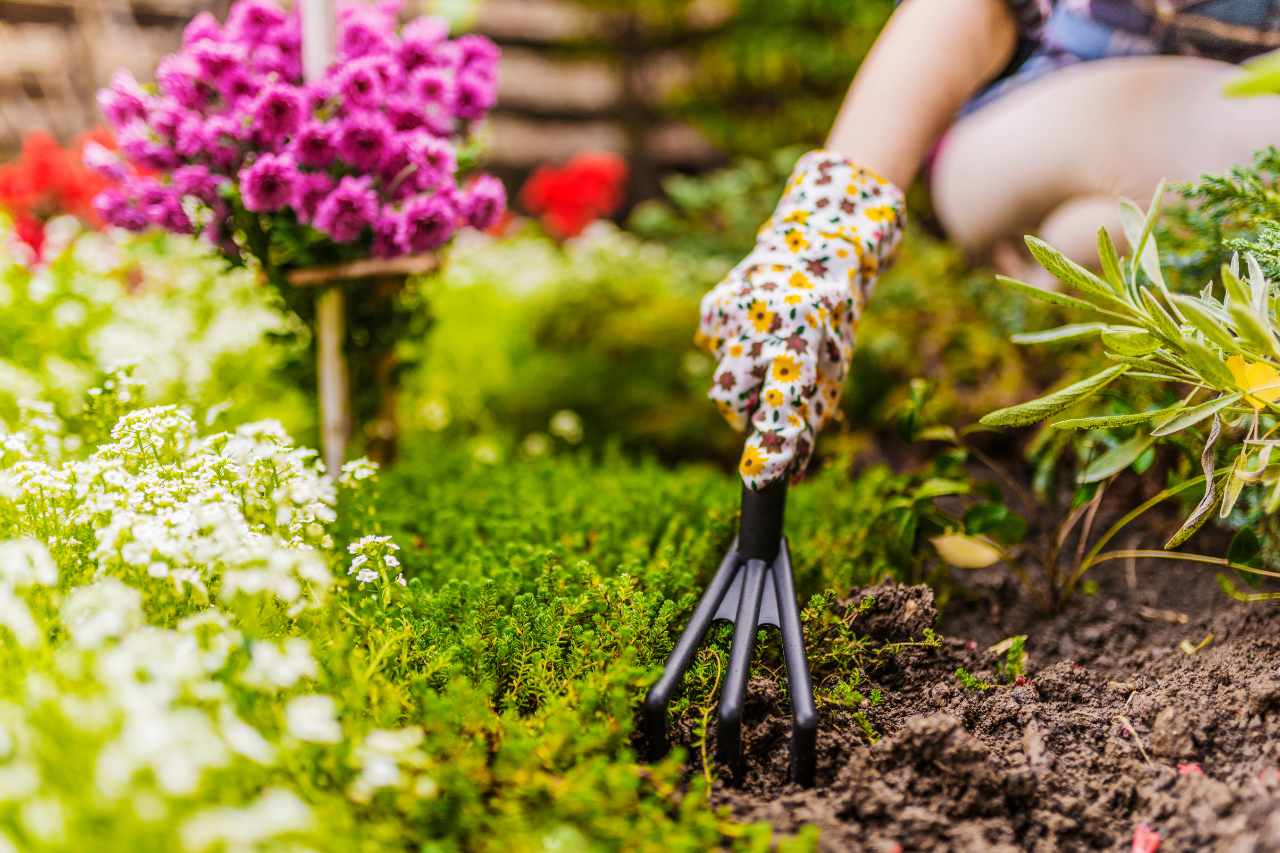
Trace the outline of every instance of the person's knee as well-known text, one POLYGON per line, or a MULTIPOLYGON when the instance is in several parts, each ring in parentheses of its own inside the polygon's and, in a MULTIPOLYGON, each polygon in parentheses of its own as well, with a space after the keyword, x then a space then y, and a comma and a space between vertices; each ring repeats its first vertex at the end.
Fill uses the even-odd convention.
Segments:
POLYGON ((1100 227, 1106 227, 1118 250, 1123 253, 1128 250, 1118 210, 1118 199, 1109 195, 1094 194, 1075 197, 1062 202, 1048 214, 1037 229, 1037 235, 1072 261, 1089 269, 1098 269, 1100 265, 1097 253, 1097 235, 1100 227))

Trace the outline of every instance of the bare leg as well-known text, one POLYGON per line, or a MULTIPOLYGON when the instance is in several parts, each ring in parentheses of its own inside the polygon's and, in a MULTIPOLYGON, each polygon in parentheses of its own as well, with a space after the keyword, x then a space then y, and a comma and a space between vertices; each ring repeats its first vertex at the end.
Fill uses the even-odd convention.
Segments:
POLYGON ((1114 201, 1127 196, 1145 207, 1161 177, 1180 182, 1250 161, 1252 151, 1280 141, 1280 96, 1234 99, 1221 95, 1222 84, 1238 71, 1230 64, 1190 57, 1130 57, 1096 61, 1053 72, 1014 91, 956 123, 945 140, 933 171, 933 199, 944 228, 972 257, 1009 266, 1023 234, 1036 233, 1077 262, 1096 267, 1095 237, 1098 226, 1105 224, 1120 247, 1123 243, 1114 201))

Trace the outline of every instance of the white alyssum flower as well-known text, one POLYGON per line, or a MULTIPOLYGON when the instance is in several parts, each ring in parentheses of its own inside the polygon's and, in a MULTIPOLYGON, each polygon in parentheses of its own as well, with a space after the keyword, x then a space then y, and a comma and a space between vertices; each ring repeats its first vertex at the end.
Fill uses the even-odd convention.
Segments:
POLYGON ((266 689, 285 689, 291 687, 303 677, 313 679, 319 677, 319 668, 311 654, 310 645, 305 639, 292 637, 285 640, 282 646, 268 641, 257 641, 252 644, 250 663, 239 679, 248 685, 266 689))
POLYGON ((263 765, 274 764, 277 752, 275 746, 265 739, 257 730, 240 719, 229 706, 223 705, 219 711, 219 728, 224 739, 231 750, 263 765))
POLYGON ((306 832, 313 828, 314 820, 311 808, 294 793, 280 788, 269 788, 253 803, 242 808, 222 807, 207 809, 196 814, 183 823, 180 833, 184 849, 190 853, 198 853, 216 846, 231 851, 249 851, 261 849, 262 843, 282 835, 306 832))
POLYGON ((407 582, 403 574, 404 573, 398 573, 395 582, 402 587, 407 587, 407 582))
POLYGON ((41 542, 27 538, 0 542, 0 582, 19 589, 36 583, 50 588, 57 583, 58 572, 47 547, 41 542))
POLYGON ((62 618, 74 643, 81 648, 96 648, 108 639, 120 636, 142 622, 141 594, 114 578, 106 578, 90 585, 73 590, 62 607, 62 618))
POLYGON ((380 466, 364 457, 361 458, 344 463, 341 469, 339 483, 344 486, 353 486, 360 481, 376 476, 380 466))
POLYGON ((408 783, 409 777, 401 768, 415 769, 425 767, 427 763, 427 756, 418 748, 424 739, 423 730, 417 726, 398 730, 373 730, 353 752, 361 765, 360 776, 348 787, 347 794, 355 802, 368 802, 376 790, 389 787, 402 788, 408 783))
POLYGON ((379 575, 377 571, 371 568, 364 568, 359 571, 356 576, 357 580, 362 584, 375 582, 379 579, 379 575))
POLYGON ((11 587, 0 583, 0 626, 8 628, 19 645, 27 649, 35 648, 40 642, 42 634, 25 601, 14 593, 11 587))
POLYGON ((336 718, 336 704, 330 695, 312 694, 295 697, 285 706, 286 728, 289 734, 298 740, 315 743, 339 743, 343 737, 342 729, 336 718))

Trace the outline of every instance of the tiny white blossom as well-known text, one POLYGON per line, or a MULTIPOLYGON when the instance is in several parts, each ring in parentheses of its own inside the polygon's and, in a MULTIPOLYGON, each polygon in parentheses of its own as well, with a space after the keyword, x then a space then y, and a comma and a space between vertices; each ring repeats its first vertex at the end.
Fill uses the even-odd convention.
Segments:
POLYGON ((349 568, 348 575, 352 574, 361 566, 368 561, 368 557, 364 554, 360 554, 353 559, 349 568))
POLYGON ((407 583, 403 574, 404 573, 399 573, 396 579, 396 583, 403 587, 407 586, 407 583))
POLYGON ((383 558, 384 565, 390 568, 399 567, 400 565, 399 559, 392 555, 388 555, 383 558))
POLYGON ((196 814, 183 823, 180 832, 184 849, 192 853, 198 853, 216 846, 220 849, 248 851, 262 849, 263 843, 274 837, 288 833, 305 832, 314 826, 311 808, 293 793, 285 789, 271 788, 264 791, 256 802, 243 808, 223 807, 207 809, 196 814))
POLYGON ((0 580, 19 588, 37 584, 45 586, 53 586, 57 581, 57 569, 45 545, 33 539, 21 539, 0 543, 0 580))
POLYGON ((379 576, 378 572, 371 568, 366 568, 360 570, 356 577, 360 584, 369 583, 378 580, 379 576))
POLYGON ((304 638, 292 637, 284 641, 283 648, 265 640, 253 643, 251 651, 251 662, 239 679, 245 684, 268 689, 283 689, 291 687, 302 677, 314 679, 319 675, 318 666, 311 654, 310 645, 304 638))
POLYGON ((107 578, 72 591, 62 609, 62 618, 75 644, 82 648, 93 648, 99 646, 106 639, 119 636, 142 622, 141 594, 114 578, 107 578))
POLYGON ((285 708, 287 732, 298 740, 316 743, 337 743, 342 741, 343 735, 341 727, 336 718, 336 704, 330 696, 318 694, 300 696, 291 700, 285 708))

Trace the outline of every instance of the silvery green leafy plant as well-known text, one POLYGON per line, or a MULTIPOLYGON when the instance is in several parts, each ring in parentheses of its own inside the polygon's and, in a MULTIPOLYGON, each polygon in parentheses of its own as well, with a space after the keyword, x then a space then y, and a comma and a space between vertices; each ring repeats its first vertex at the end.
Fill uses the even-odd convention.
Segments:
POLYGON ((1091 313, 1099 319, 1015 337, 1020 343, 1042 343, 1099 337, 1113 366, 1035 401, 993 412, 981 420, 983 425, 997 427, 1021 426, 1047 420, 1083 404, 1122 375, 1130 379, 1179 385, 1186 393, 1175 405, 1131 414, 1069 417, 1049 424, 1060 430, 1099 430, 1136 426, 1134 436, 1089 463, 1079 476, 1080 483, 1105 483, 1127 468, 1163 437, 1208 430, 1201 452, 1202 475, 1166 489, 1122 518, 1074 563, 1063 592, 1067 596, 1087 570, 1105 560, 1133 556, 1187 559, 1231 567, 1252 584, 1261 576, 1280 577, 1261 568, 1257 535, 1246 528, 1235 538, 1226 558, 1174 552, 1215 512, 1227 518, 1247 485, 1265 488, 1264 511, 1270 514, 1280 507, 1280 464, 1270 459, 1280 440, 1275 414, 1280 411, 1280 296, 1252 255, 1246 255, 1244 277, 1237 257, 1221 270, 1222 299, 1215 297, 1212 281, 1197 295, 1170 292, 1163 278, 1153 231, 1165 188, 1162 182, 1146 215, 1128 199, 1120 202, 1121 220, 1134 256, 1122 259, 1105 227, 1097 232, 1101 277, 1073 262, 1041 240, 1027 236, 1026 243, 1039 263, 1079 295, 1049 292, 1003 277, 1002 282, 1030 297, 1091 313), (1206 494, 1163 550, 1101 551, 1126 524, 1160 502, 1203 484, 1206 494), (1214 448, 1225 432, 1243 432, 1241 449, 1231 464, 1215 469, 1214 448))

